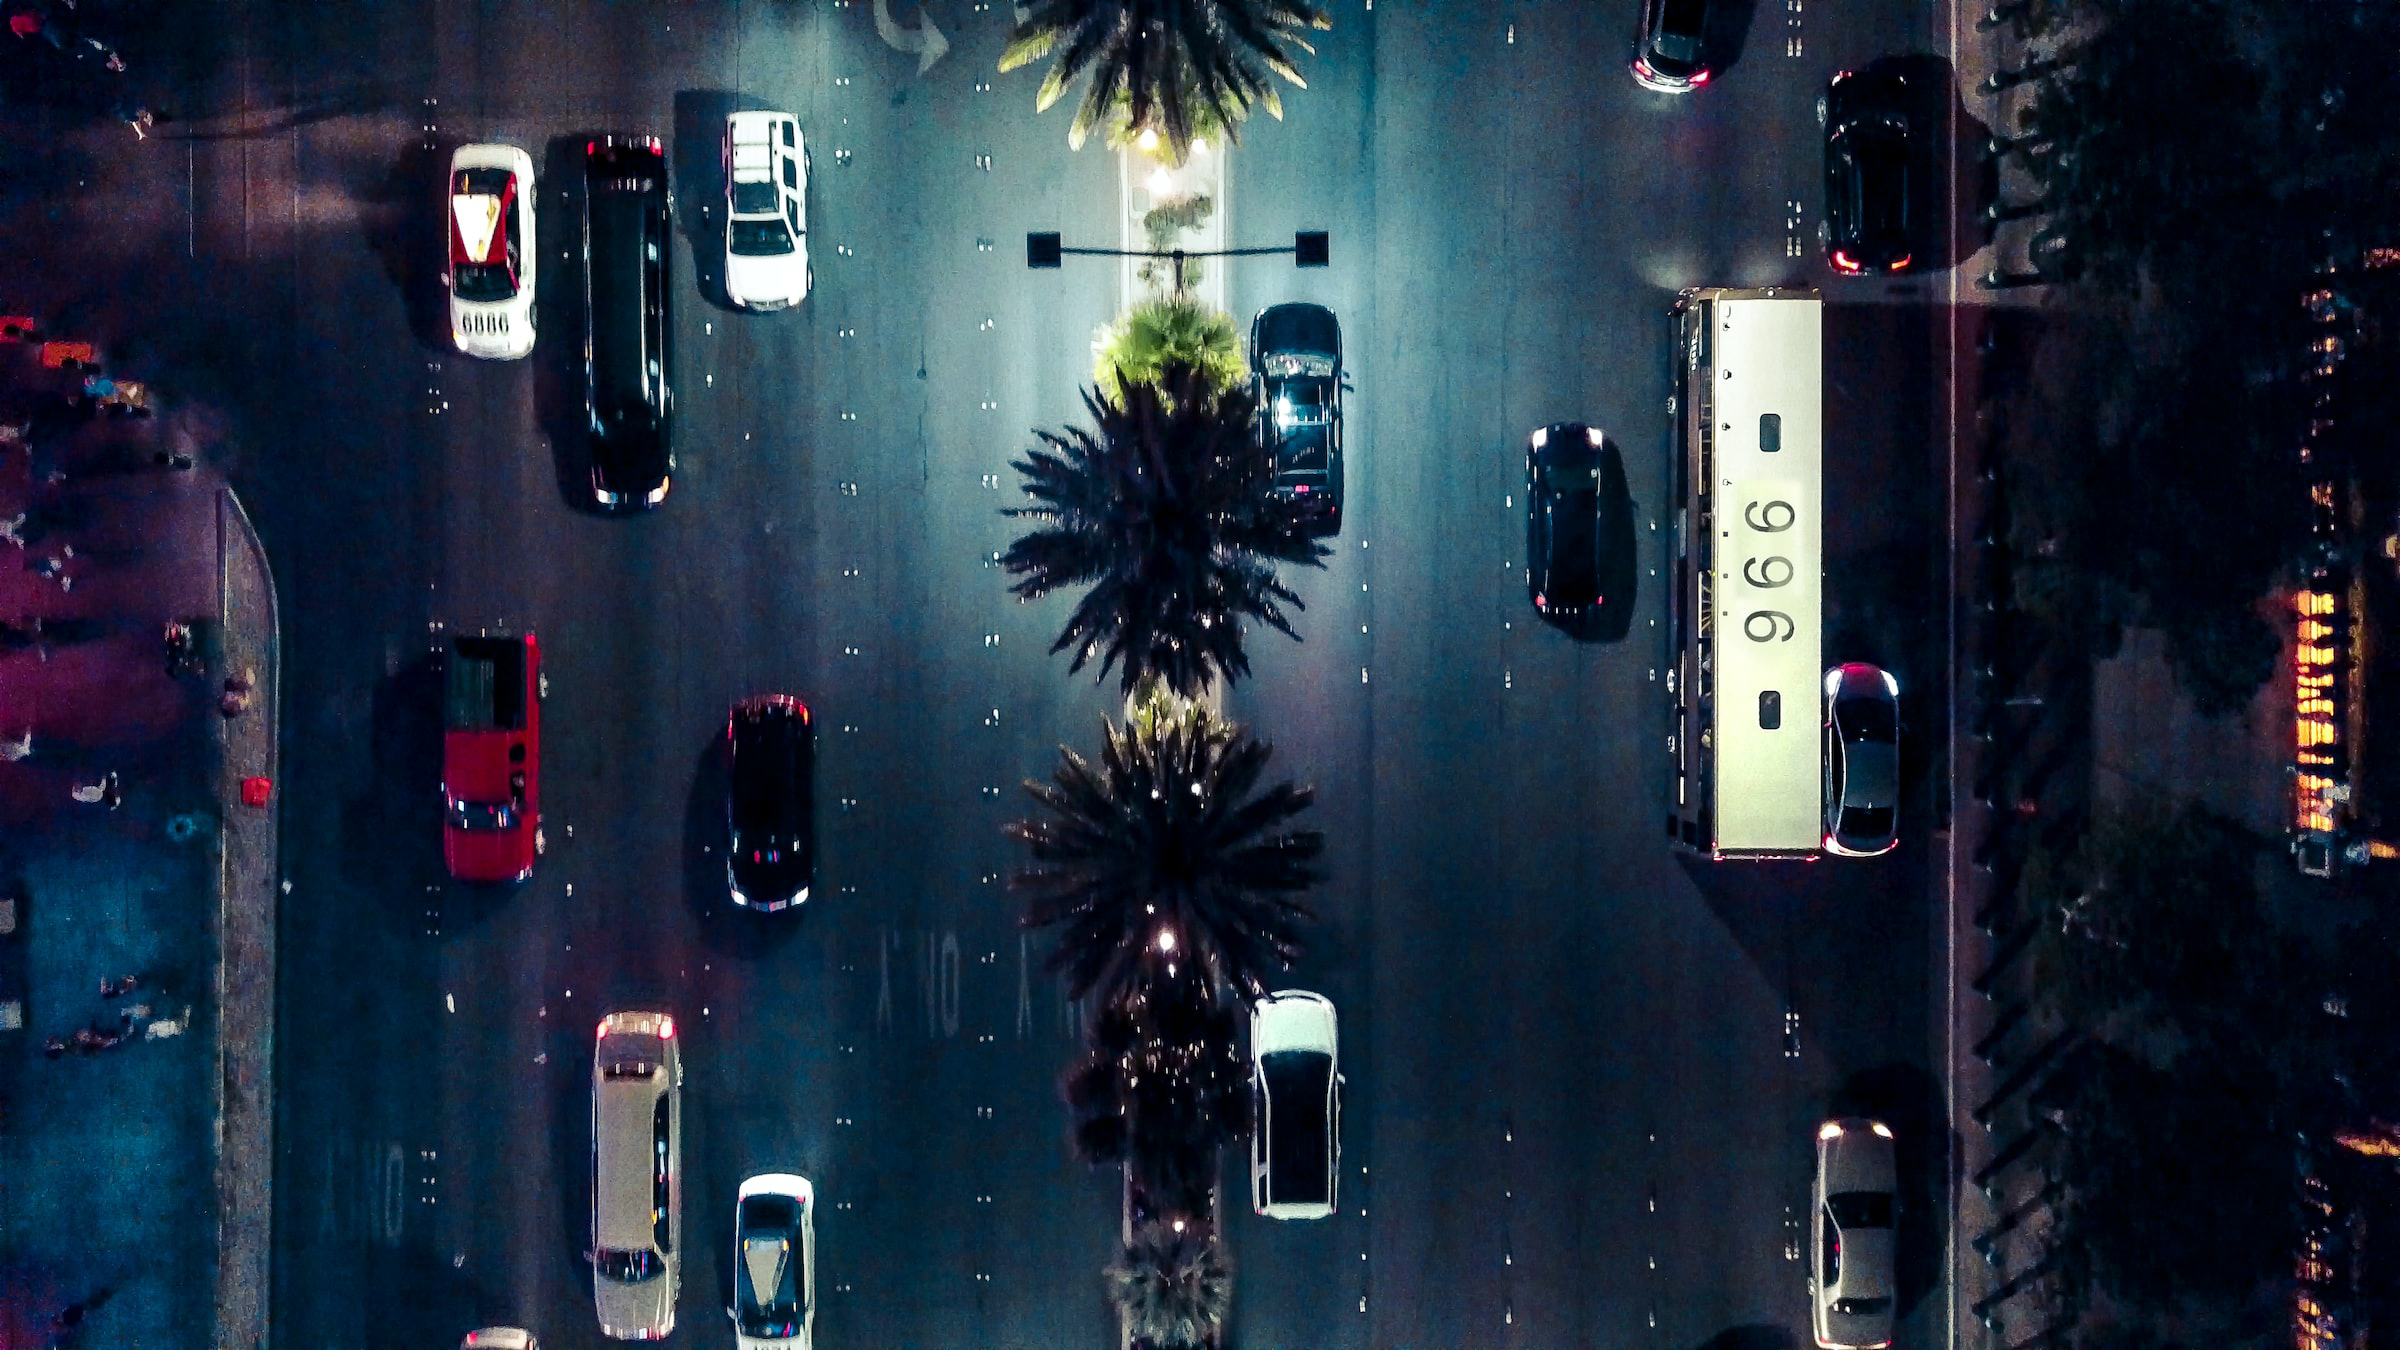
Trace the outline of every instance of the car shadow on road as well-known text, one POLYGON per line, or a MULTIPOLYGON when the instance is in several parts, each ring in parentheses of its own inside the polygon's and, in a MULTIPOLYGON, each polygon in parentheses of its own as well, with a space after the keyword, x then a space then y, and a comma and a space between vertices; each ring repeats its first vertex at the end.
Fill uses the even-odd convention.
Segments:
POLYGON ((681 90, 675 95, 671 169, 677 192, 677 230, 689 244, 694 284, 702 297, 713 307, 735 315, 748 313, 731 302, 724 280, 724 191, 723 143, 727 119, 732 113, 761 107, 759 100, 746 98, 731 90, 681 90))
POLYGON ((731 903, 726 864, 730 846, 727 804, 731 750, 728 733, 721 727, 698 756, 687 797, 682 846, 682 892, 703 943, 710 951, 745 960, 760 959, 788 945, 806 923, 807 904, 773 914, 760 914, 731 903))
POLYGON ((1943 1202, 1951 1158, 1959 1145, 1948 1126, 1945 1099, 1940 1082, 1921 1065, 1889 1062, 1851 1075, 1836 1089, 1828 1103, 1827 1117, 1862 1116, 1883 1121, 1893 1132, 1898 1190, 1895 1242, 1895 1316, 1904 1317, 1939 1286, 1944 1255, 1944 1236, 1949 1217, 1943 1202))
POLYGON ((434 135, 413 142, 393 158, 381 180, 361 190, 358 207, 365 244, 402 300, 409 332, 420 347, 449 356, 458 356, 452 344, 446 292, 443 286, 445 236, 427 230, 428 204, 446 213, 448 159, 459 143, 456 138, 434 135))
POLYGON ((1747 36, 1755 20, 1756 0, 1722 0, 1709 11, 1702 45, 1714 73, 1712 78, 1720 79, 1740 62, 1746 46, 1747 36))
POLYGON ((1730 1328, 1699 1344, 1695 1350, 1798 1350, 1800 1340, 1786 1328, 1763 1324, 1750 1324, 1730 1328))
POLYGON ((380 680, 372 694, 371 771, 362 787, 341 805, 342 844, 336 851, 345 886, 383 906, 401 932, 420 927, 426 895, 447 883, 441 858, 443 821, 441 798, 442 662, 438 648, 421 651, 380 680))

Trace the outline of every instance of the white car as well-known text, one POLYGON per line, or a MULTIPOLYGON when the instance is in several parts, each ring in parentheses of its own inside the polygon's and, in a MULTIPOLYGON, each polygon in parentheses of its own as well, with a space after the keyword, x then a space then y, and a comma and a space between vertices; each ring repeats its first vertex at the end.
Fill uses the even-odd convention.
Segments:
POLYGON ((809 1350, 813 1342, 814 1285, 813 1268, 813 1186, 803 1177, 791 1174, 762 1174, 743 1181, 737 1194, 734 1264, 734 1303, 726 1309, 733 1322, 738 1350, 809 1350))
POLYGON ((664 1012, 614 1012, 599 1022, 593 1065, 593 1168, 592 1256, 595 1304, 601 1335, 614 1339, 658 1341, 671 1333, 675 1324, 681 1245, 680 1089, 682 1074, 673 1018, 664 1012))
POLYGON ((528 355, 536 341, 533 311, 538 254, 534 222, 535 177, 531 157, 522 149, 500 144, 472 144, 459 147, 452 155, 447 182, 447 265, 445 273, 453 341, 463 354, 492 359, 516 359, 528 355))
POLYGON ((1317 993, 1287 989, 1260 999, 1253 1008, 1251 1026, 1253 1116, 1251 1174, 1254 1212, 1275 1219, 1317 1219, 1335 1214, 1338 1200, 1340 1092, 1343 1080, 1338 1068, 1338 1028, 1334 1006, 1317 993))
POLYGON ((1813 1341, 1824 1350, 1877 1350, 1891 1343, 1895 1286, 1895 1204, 1896 1168, 1892 1133, 1881 1121, 1849 1118, 1826 1121, 1817 1133, 1817 1159, 1812 1204, 1810 1285, 1813 1341))
POLYGON ((538 1340, 529 1332, 514 1327, 492 1327, 469 1332, 461 1344, 460 1350, 539 1350, 538 1340))
POLYGON ((780 310, 800 303, 814 282, 807 247, 805 202, 811 159, 794 115, 779 112, 753 111, 731 114, 727 120, 724 148, 727 194, 725 284, 729 299, 737 306, 762 311, 780 310))

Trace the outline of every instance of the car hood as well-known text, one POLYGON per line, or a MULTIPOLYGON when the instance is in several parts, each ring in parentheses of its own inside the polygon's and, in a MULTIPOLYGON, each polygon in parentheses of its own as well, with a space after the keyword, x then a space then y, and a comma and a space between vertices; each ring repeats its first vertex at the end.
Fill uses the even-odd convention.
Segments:
POLYGON ((629 1285, 598 1274, 594 1275, 595 1309, 604 1335, 620 1339, 659 1339, 673 1329, 676 1280, 671 1263, 669 1269, 647 1280, 629 1285))
POLYGON ((729 296, 740 302, 795 302, 806 296, 809 262, 806 234, 801 234, 792 253, 766 256, 746 256, 727 253, 725 260, 725 283, 729 296))
POLYGON ((728 879, 752 907, 778 908, 791 903, 810 882, 810 868, 806 858, 793 858, 773 862, 753 861, 746 856, 728 857, 728 879))
POLYGON ((512 881, 522 876, 534 865, 533 822, 520 818, 520 824, 506 830, 462 830, 445 826, 444 845, 445 862, 451 874, 461 880, 491 882, 512 881))

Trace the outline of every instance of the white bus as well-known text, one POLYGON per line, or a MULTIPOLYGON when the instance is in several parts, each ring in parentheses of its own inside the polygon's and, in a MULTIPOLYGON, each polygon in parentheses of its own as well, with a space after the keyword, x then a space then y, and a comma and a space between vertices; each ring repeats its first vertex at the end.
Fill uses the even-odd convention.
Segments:
POLYGON ((1822 839, 1824 793, 1821 697, 1821 299, 1814 290, 1697 288, 1683 292, 1673 308, 1676 520, 1671 591, 1670 750, 1676 771, 1670 832, 1679 845, 1718 859, 1813 857, 1822 839))

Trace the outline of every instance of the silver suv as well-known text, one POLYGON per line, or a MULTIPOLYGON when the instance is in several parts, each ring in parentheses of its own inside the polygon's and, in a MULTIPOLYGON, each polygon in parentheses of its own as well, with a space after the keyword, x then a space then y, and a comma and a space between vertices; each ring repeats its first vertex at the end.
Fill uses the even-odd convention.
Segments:
POLYGON ((682 1076, 672 1016, 655 1012, 616 1012, 599 1023, 592 1073, 593 1117, 592 1253, 595 1305, 602 1334, 616 1339, 651 1340, 666 1337, 674 1327, 679 1277, 681 1172, 680 1165, 680 1087, 682 1076))

